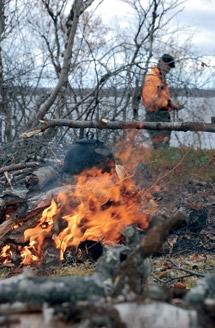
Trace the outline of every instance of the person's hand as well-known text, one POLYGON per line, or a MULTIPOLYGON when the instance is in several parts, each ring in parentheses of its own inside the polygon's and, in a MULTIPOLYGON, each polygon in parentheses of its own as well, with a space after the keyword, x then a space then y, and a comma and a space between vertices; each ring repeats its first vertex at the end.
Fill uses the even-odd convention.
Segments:
POLYGON ((182 109, 184 107, 183 104, 182 104, 178 102, 171 101, 171 106, 172 110, 178 110, 178 111, 182 109))

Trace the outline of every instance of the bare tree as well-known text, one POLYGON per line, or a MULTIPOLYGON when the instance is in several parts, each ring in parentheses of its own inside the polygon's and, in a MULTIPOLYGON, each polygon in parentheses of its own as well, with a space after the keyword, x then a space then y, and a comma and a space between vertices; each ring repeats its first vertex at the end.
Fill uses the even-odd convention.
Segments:
MULTIPOLYGON (((11 0, 7 2, 1 1, 1 7, 7 14, 6 26, 11 26, 11 32, 1 48, 0 58, 1 78, 1 99, 5 85, 6 99, 3 103, 10 109, 5 111, 2 120, 6 129, 2 134, 2 142, 7 142, 12 139, 16 139, 23 130, 38 126, 40 119, 98 120, 103 117, 112 120, 121 120, 142 119, 144 112, 140 100, 140 92, 143 79, 147 70, 165 49, 179 57, 179 63, 175 78, 170 82, 176 87, 184 87, 182 80, 186 81, 186 86, 199 83, 204 73, 204 66, 198 76, 195 72, 196 80, 190 81, 190 74, 186 74, 186 65, 191 58, 196 63, 201 63, 201 59, 193 56, 190 50, 191 45, 178 44, 175 30, 167 39, 167 30, 172 19, 181 9, 182 2, 178 0, 165 1, 161 0, 149 0, 145 2, 138 0, 121 0, 130 6, 133 16, 129 28, 123 30, 106 27, 91 9, 92 5, 101 4, 96 0, 81 1, 59 0, 47 0, 33 1, 33 8, 28 1, 11 0), (18 6, 13 7, 16 1, 18 6), (11 134, 7 136, 6 130, 11 134), (13 5, 9 6, 12 1, 13 5)), ((77 136, 77 131, 64 127, 46 132, 46 142, 52 137, 59 142, 70 140, 77 136)), ((118 131, 100 131, 92 130, 103 138, 112 140, 124 132, 118 131)), ((5 25, 4 15, 1 15, 1 20, 5 25)), ((5 33, 1 32, 1 38, 5 33)))
POLYGON ((11 112, 8 105, 7 92, 6 83, 4 75, 4 66, 2 54, 2 42, 5 37, 6 24, 5 21, 6 17, 5 16, 5 6, 7 5, 5 1, 1 0, 0 1, 0 121, 1 127, 0 125, 1 132, 0 140, 1 144, 4 140, 6 142, 11 141, 11 112), (5 137, 2 133, 5 129, 5 137))

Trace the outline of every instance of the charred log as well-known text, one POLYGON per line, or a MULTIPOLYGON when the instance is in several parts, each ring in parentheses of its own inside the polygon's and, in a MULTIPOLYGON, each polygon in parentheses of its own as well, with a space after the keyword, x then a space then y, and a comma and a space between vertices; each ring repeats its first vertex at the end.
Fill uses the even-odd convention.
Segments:
POLYGON ((5 219, 9 217, 12 218, 16 218, 20 217, 24 214, 25 214, 28 208, 27 204, 26 199, 20 197, 15 194, 10 193, 12 194, 7 193, 0 197, 0 223, 2 223, 5 219))
POLYGON ((43 211, 46 207, 47 206, 42 206, 37 208, 36 208, 28 213, 21 217, 10 218, 3 222, 0 226, 0 246, 3 246, 6 242, 11 240, 18 243, 24 243, 24 234, 23 234, 25 230, 32 227, 36 225, 38 221, 38 217, 43 211), (16 228, 18 229, 13 229, 13 227, 18 224, 20 226, 16 228))

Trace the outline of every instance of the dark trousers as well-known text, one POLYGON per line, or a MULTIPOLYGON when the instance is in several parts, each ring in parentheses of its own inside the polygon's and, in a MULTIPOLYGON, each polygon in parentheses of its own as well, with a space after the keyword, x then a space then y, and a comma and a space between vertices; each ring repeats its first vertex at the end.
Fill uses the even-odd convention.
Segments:
MULTIPOLYGON (((171 133, 171 131, 163 130, 164 131, 154 130, 148 130, 148 132, 150 136, 152 142, 153 148, 157 149, 158 148, 167 148, 169 145, 171 133)), ((164 110, 159 110, 155 112, 146 112, 145 119, 145 121, 150 122, 170 122, 170 113, 164 110)))

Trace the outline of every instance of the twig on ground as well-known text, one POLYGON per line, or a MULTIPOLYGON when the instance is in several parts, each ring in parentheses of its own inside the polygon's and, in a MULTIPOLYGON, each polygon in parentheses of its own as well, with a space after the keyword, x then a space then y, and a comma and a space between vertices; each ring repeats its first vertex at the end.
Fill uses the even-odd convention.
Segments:
POLYGON ((168 259, 168 261, 172 264, 179 270, 190 274, 191 275, 195 275, 199 277, 204 277, 205 275, 201 273, 199 273, 195 271, 194 271, 184 268, 181 267, 171 259, 168 259))
POLYGON ((177 164, 178 165, 176 165, 170 170, 169 170, 164 174, 156 179, 156 181, 148 188, 147 189, 145 192, 148 192, 154 188, 152 187, 155 187, 158 183, 169 175, 177 168, 180 166, 188 154, 190 151, 191 153, 191 148, 186 151, 186 152, 177 164))
POLYGON ((4 175, 12 191, 13 189, 14 191, 12 184, 13 175, 10 175, 7 170, 6 172, 5 170, 4 175))

